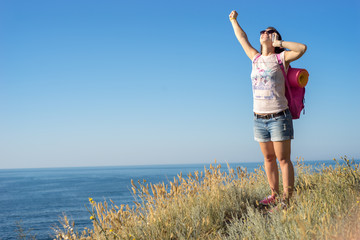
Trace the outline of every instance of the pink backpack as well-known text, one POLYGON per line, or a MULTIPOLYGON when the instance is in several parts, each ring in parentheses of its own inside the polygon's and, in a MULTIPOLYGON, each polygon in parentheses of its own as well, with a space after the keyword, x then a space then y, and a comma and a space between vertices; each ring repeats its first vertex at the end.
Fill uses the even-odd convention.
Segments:
POLYGON ((285 95, 288 101, 288 105, 293 119, 299 119, 302 110, 304 109, 303 114, 305 114, 304 104, 305 100, 304 98, 305 92, 305 87, 308 81, 309 73, 304 69, 291 68, 290 65, 287 74, 285 72, 284 66, 280 58, 280 54, 276 54, 277 59, 285 78, 285 85, 286 89, 285 91, 285 95))

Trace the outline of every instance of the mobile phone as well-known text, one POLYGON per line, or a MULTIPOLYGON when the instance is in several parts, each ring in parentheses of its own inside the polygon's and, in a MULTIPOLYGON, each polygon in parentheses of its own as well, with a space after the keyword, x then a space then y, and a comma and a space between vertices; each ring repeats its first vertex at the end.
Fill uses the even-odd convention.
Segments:
POLYGON ((273 33, 272 36, 272 41, 273 43, 276 39, 276 33, 273 33))

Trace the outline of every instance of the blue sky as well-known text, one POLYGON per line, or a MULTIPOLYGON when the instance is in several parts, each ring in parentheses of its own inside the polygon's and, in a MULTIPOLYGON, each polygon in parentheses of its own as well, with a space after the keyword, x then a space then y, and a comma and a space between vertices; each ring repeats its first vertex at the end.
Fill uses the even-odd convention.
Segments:
POLYGON ((259 31, 269 26, 275 26, 286 40, 304 43, 309 47, 306 54, 291 66, 308 69, 310 77, 306 90, 306 114, 294 121, 295 139, 292 144, 292 160, 301 157, 305 160, 326 160, 346 155, 351 158, 360 159, 360 115, 359 98, 360 80, 358 72, 360 5, 359 1, 275 1, 277 5, 269 5, 270 1, 229 1, 199 0, 170 1, 158 0, 151 1, 35 0, 0 0, 0 168, 95 166, 154 164, 211 163, 216 159, 220 162, 237 162, 262 161, 262 156, 257 142, 253 141, 252 96, 250 77, 251 64, 234 35, 228 16, 234 8, 239 14, 238 20, 255 48, 259 48, 259 31))

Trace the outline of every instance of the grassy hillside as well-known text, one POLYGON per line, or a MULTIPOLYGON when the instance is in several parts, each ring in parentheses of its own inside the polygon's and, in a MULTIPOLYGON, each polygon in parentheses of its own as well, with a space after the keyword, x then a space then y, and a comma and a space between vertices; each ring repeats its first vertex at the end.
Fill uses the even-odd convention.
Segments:
POLYGON ((201 172, 195 172, 186 176, 179 175, 167 184, 163 183, 155 185, 149 184, 144 180, 136 183, 132 182, 135 206, 131 207, 122 205, 118 206, 111 202, 94 202, 90 197, 89 202, 90 218, 93 222, 93 228, 79 231, 75 229, 75 224, 64 217, 62 226, 54 230, 56 235, 56 239, 132 239, 230 239, 357 239, 360 234, 360 166, 352 162, 345 157, 333 167, 322 167, 321 171, 315 172, 300 161, 295 165, 297 174, 294 194, 287 209, 278 209, 271 211, 260 207, 257 201, 270 194, 265 172, 260 168, 251 173, 239 169, 232 169, 228 167, 223 170, 221 166, 216 164, 201 172))

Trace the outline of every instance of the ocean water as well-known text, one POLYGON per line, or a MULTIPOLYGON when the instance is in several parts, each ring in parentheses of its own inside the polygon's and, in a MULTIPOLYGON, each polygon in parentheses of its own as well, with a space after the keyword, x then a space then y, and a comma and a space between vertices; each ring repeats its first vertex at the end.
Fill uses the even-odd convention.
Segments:
MULTIPOLYGON (((30 236, 35 235, 37 239, 52 239, 53 231, 51 227, 55 225, 60 225, 59 221, 64 212, 71 219, 75 221, 75 227, 79 230, 92 226, 90 215, 85 206, 89 206, 88 198, 91 197, 96 201, 100 201, 112 199, 116 205, 125 204, 133 205, 133 197, 131 193, 131 178, 135 181, 144 179, 149 183, 155 183, 172 181, 174 177, 181 172, 185 175, 191 172, 204 170, 204 164, 192 164, 190 165, 162 165, 140 166, 108 167, 55 168, 41 169, 18 169, 0 170, 0 240, 16 239, 17 235, 17 224, 18 222, 25 231, 30 231, 30 236)), ((261 163, 233 163, 229 165, 233 168, 239 167, 246 168, 251 172, 263 164, 261 163)), ((334 165, 335 161, 318 161, 316 162, 305 162, 312 165, 325 163, 327 165, 334 165)), ((223 171, 227 170, 226 164, 222 164, 223 171)))

